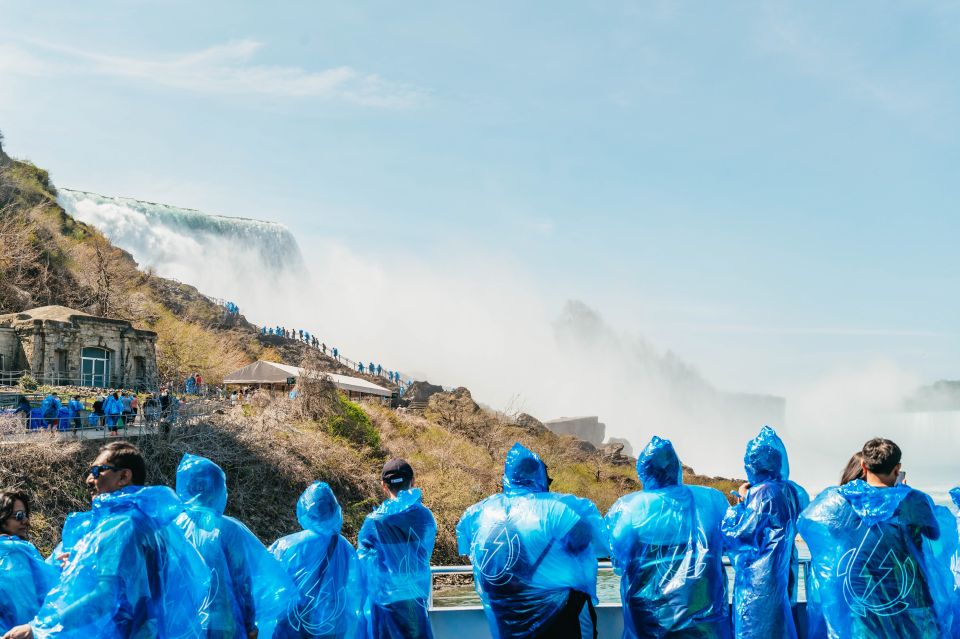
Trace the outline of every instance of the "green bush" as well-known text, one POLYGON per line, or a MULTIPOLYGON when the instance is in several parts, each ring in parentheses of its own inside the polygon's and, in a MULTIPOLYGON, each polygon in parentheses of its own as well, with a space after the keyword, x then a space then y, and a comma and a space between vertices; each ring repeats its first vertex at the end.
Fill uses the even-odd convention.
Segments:
POLYGON ((335 436, 343 438, 353 443, 368 446, 376 450, 380 448, 380 438, 379 433, 363 410, 355 403, 340 395, 339 399, 340 409, 337 414, 329 418, 327 424, 330 433, 335 436))
POLYGON ((18 383, 21 389, 25 391, 35 391, 39 386, 38 382, 33 376, 27 373, 21 376, 18 383))

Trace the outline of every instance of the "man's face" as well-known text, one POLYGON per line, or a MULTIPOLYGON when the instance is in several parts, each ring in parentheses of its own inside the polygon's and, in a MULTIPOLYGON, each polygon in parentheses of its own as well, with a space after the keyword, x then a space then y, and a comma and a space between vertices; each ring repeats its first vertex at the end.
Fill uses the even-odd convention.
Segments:
POLYGON ((89 473, 86 478, 86 482, 91 498, 101 494, 111 493, 131 484, 132 476, 132 472, 128 469, 107 469, 102 466, 113 466, 107 460, 107 454, 103 453, 97 457, 91 465, 93 467, 101 467, 99 471, 99 477, 94 477, 93 473, 89 473))
POLYGON ((30 524, 25 505, 21 500, 14 500, 13 515, 0 523, 0 533, 19 536, 22 539, 27 539, 30 524), (18 513, 22 519, 17 519, 18 513))

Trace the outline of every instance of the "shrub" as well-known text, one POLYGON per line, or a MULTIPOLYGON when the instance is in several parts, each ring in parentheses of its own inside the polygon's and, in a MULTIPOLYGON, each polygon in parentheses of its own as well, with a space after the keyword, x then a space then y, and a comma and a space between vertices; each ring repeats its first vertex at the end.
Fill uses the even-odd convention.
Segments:
POLYGON ((20 377, 19 382, 18 382, 21 389, 25 391, 34 391, 38 389, 39 385, 36 379, 35 379, 31 374, 27 373, 20 377))
POLYGON ((330 433, 335 436, 342 437, 355 444, 366 446, 378 451, 380 444, 380 438, 379 433, 372 423, 370 419, 360 406, 340 394, 339 399, 339 413, 329 418, 327 425, 330 433))

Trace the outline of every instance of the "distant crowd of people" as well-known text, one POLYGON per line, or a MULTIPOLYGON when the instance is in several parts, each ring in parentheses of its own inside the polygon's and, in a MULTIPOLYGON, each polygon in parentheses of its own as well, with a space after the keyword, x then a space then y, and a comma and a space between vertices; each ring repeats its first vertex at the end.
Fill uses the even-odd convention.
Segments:
POLYGON ((117 435, 120 429, 133 424, 141 414, 144 422, 149 425, 178 411, 179 400, 164 387, 158 394, 147 393, 142 403, 136 392, 120 389, 86 399, 74 393, 65 406, 56 391, 48 392, 38 407, 34 407, 25 395, 18 395, 12 415, 25 419, 28 429, 78 430, 84 428, 96 428, 108 430, 111 435, 117 435))
MULTIPOLYGON (((553 479, 539 455, 518 443, 507 453, 501 490, 466 509, 455 529, 460 553, 469 557, 492 637, 499 639, 597 639, 597 560, 609 557, 620 576, 624 638, 796 639, 794 609, 799 582, 797 534, 810 546, 811 562, 807 578, 807 637, 905 639, 948 638, 960 635, 960 561, 957 518, 905 483, 900 448, 889 439, 873 438, 851 459, 839 485, 824 490, 811 502, 805 490, 790 480, 786 448, 772 428, 765 427, 745 446, 744 467, 748 481, 740 486, 733 505, 715 488, 683 485, 683 466, 671 442, 655 436, 637 457, 637 475, 644 489, 623 496, 603 515, 589 499, 549 491, 553 479), (733 606, 729 607, 725 555, 734 569, 733 606)), ((308 486, 295 506, 302 531, 278 539, 267 550, 238 520, 222 515, 227 501, 225 472, 211 460, 186 454, 176 474, 176 493, 163 486, 145 487, 146 467, 141 453, 129 443, 118 441, 103 447, 86 475, 94 508, 66 518, 61 544, 45 562, 29 542, 30 496, 13 490, 0 493, 0 557, 9 557, 0 576, 1 639, 110 637, 171 639, 210 637, 313 639, 433 639, 428 609, 431 586, 430 560, 437 530, 433 515, 424 505, 411 464, 391 458, 379 474, 385 501, 365 517, 355 548, 341 533, 343 514, 330 486, 319 481, 308 486)), ((960 507, 960 488, 950 494, 960 507)))
MULTIPOLYGON (((289 329, 283 326, 269 327, 263 325, 260 330, 261 335, 277 336, 302 342, 321 351, 324 355, 328 355, 328 349, 327 345, 315 336, 301 329, 289 329)), ((358 361, 355 366, 358 373, 387 378, 391 382, 398 385, 404 385, 401 373, 387 369, 378 363, 358 361)), ((337 347, 331 347, 329 351, 329 356, 340 363, 344 358, 337 347)), ((408 380, 406 385, 410 384, 413 380, 408 380)))

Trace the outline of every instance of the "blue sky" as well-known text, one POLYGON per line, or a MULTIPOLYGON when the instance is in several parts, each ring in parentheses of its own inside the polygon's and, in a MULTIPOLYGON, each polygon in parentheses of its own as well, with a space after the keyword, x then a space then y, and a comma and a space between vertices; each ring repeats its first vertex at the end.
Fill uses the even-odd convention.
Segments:
POLYGON ((959 376, 958 219, 960 148, 960 7, 948 2, 756 3, 551 3, 89 2, 22 3, 0 0, 0 126, 9 152, 46 167, 60 186, 284 222, 308 252, 316 237, 335 237, 360 254, 390 264, 416 256, 441 271, 471 258, 509 265, 559 310, 567 298, 583 299, 621 329, 677 351, 721 387, 779 391, 782 384, 879 357, 928 380, 959 376))

